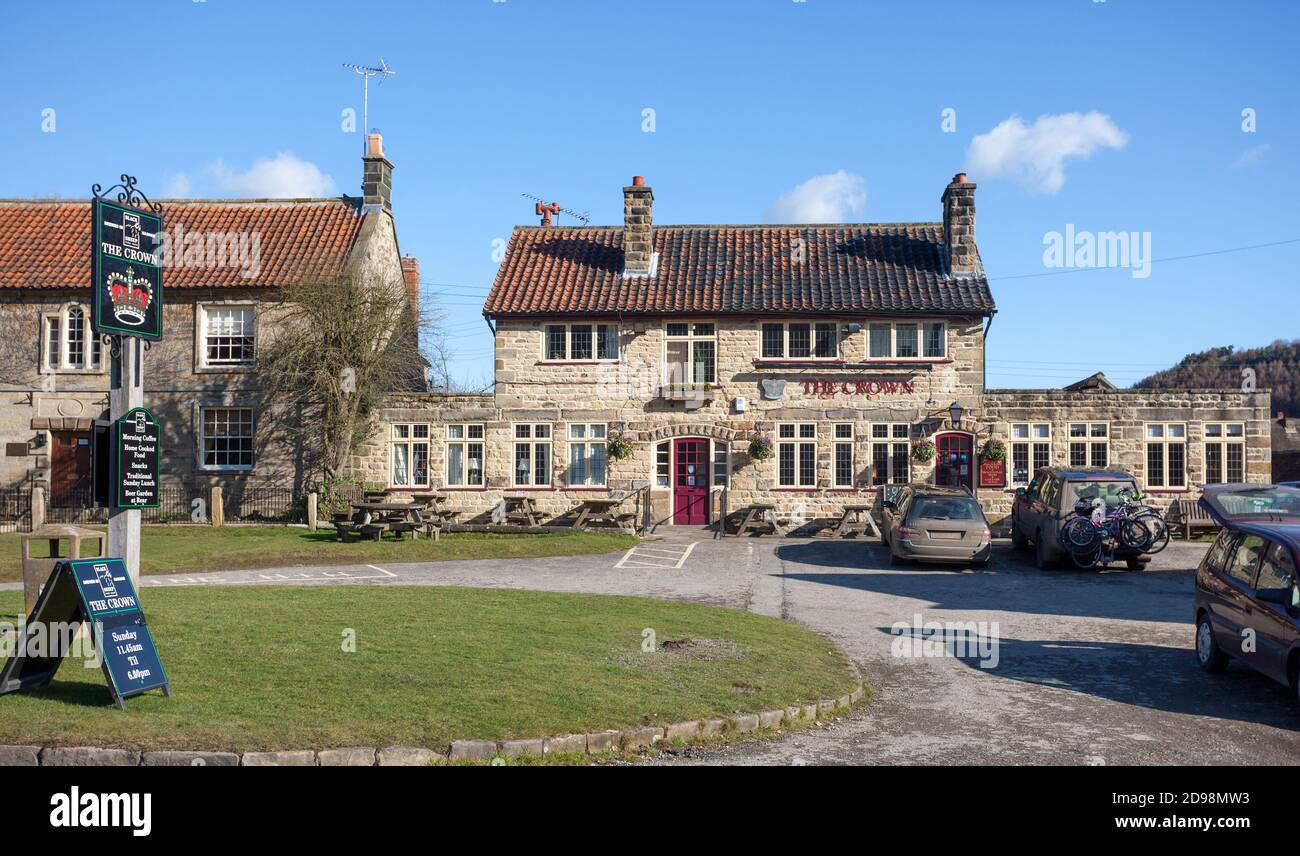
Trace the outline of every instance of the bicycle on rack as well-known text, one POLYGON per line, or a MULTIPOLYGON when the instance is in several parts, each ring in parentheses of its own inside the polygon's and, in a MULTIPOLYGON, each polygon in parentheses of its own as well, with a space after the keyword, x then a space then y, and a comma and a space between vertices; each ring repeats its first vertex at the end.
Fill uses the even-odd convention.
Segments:
POLYGON ((1151 540, 1140 548, 1142 552, 1150 554, 1158 553, 1168 546, 1170 539, 1169 527, 1159 510, 1144 503, 1147 494, 1134 492, 1128 488, 1124 488, 1119 492, 1123 507, 1130 518, 1141 522, 1150 532, 1151 540))
POLYGON ((1075 515, 1062 525, 1060 541, 1067 549, 1076 565, 1085 569, 1098 564, 1107 565, 1114 561, 1120 546, 1132 551, 1143 552, 1152 544, 1156 537, 1146 523, 1133 514, 1133 503, 1130 496, 1108 514, 1102 500, 1095 498, 1081 498, 1074 506, 1075 515))

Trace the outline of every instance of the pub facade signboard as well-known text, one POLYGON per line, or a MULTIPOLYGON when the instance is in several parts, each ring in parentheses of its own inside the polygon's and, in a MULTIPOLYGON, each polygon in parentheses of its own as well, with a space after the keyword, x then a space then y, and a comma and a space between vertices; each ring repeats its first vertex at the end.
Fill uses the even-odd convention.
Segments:
POLYGON ((110 457, 112 468, 110 475, 110 488, 113 505, 118 508, 154 508, 159 506, 160 428, 152 413, 147 408, 134 408, 112 424, 110 457))
POLYGON ((138 337, 147 340, 159 340, 162 335, 163 283, 162 255, 163 221, 159 213, 141 208, 132 203, 145 201, 134 188, 134 178, 123 176, 123 191, 115 202, 99 197, 97 184, 92 202, 92 326, 95 333, 138 337))

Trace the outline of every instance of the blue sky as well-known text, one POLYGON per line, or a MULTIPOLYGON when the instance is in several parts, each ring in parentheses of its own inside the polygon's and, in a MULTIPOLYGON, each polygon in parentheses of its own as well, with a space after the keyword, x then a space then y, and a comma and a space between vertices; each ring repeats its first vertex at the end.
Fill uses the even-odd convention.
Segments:
POLYGON ((621 222, 621 187, 639 173, 654 187, 659 223, 752 223, 801 215, 859 222, 937 220, 942 186, 963 166, 977 183, 978 241, 1000 309, 989 340, 989 386, 1058 386, 1101 368, 1123 386, 1194 351, 1221 344, 1247 347, 1295 337, 1297 243, 1182 260, 1164 259, 1300 238, 1296 209, 1300 3, 1176 0, 981 2, 534 0, 442 0, 424 3, 168 1, 7 3, 0 113, 7 156, 0 163, 0 197, 86 197, 90 185, 131 170, 147 192, 216 196, 288 191, 359 193, 361 138, 341 130, 343 109, 361 110, 361 79, 340 64, 386 61, 399 73, 371 93, 370 125, 381 129, 394 171, 394 204, 402 250, 420 258, 427 296, 442 308, 459 379, 477 385, 491 380, 490 337, 478 311, 497 266, 492 249, 516 223, 535 223, 528 192, 589 213, 595 225, 621 222), (1065 272, 1044 265, 1044 236, 1071 225, 1078 231, 1149 233, 1152 267, 1144 279, 1121 267, 1065 272), (124 48, 157 70, 135 76, 120 60, 124 48), (654 110, 654 133, 643 131, 644 109, 654 110), (45 109, 54 109, 55 132, 42 128, 45 109), (946 108, 955 110, 955 131, 943 128, 946 108), (1253 110, 1254 132, 1242 129, 1246 109, 1253 110))

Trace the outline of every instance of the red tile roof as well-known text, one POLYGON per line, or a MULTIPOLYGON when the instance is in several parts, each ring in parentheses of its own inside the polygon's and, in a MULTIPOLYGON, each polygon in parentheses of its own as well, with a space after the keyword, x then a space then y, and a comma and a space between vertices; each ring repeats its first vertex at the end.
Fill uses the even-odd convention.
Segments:
MULTIPOLYGON (((173 236, 208 235, 242 235, 250 262, 256 247, 257 266, 228 260, 222 265, 214 254, 192 255, 179 264, 171 261, 164 270, 164 285, 169 288, 241 288, 275 286, 306 276, 329 276, 341 271, 356 241, 363 221, 358 200, 328 199, 295 200, 183 200, 162 202, 165 229, 173 236)), ((0 288, 81 288, 89 281, 90 207, 89 201, 0 200, 0 288)))
POLYGON ((659 257, 653 277, 623 278, 622 227, 516 227, 483 310, 488 317, 580 313, 602 314, 745 313, 841 314, 845 312, 990 315, 997 310, 981 267, 977 276, 953 277, 947 273, 941 223, 814 226, 655 226, 654 248, 659 257))

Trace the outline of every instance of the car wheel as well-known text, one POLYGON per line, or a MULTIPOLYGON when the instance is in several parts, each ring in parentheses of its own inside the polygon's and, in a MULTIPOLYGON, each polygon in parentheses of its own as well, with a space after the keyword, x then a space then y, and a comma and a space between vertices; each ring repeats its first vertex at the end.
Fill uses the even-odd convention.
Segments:
POLYGON ((983 570, 988 568, 990 564, 990 560, 987 559, 985 560, 976 561, 972 563, 972 567, 978 570, 983 570))
POLYGON ((1054 561, 1048 553, 1044 537, 1040 531, 1038 538, 1035 541, 1035 566, 1040 570, 1048 570, 1054 567, 1054 561))
POLYGON ((1012 548, 1018 551, 1024 551, 1029 545, 1028 540, 1020 530, 1019 526, 1013 520, 1011 535, 1012 548))
POLYGON ((1196 653, 1199 666, 1206 672, 1215 673, 1223 671, 1228 664, 1229 658, 1220 648, 1215 637, 1208 615, 1202 615, 1198 621, 1196 635, 1196 653))
POLYGON ((1128 570, 1135 571, 1140 571, 1145 569, 1148 562, 1139 557, 1131 557, 1126 559, 1126 566, 1128 570))

